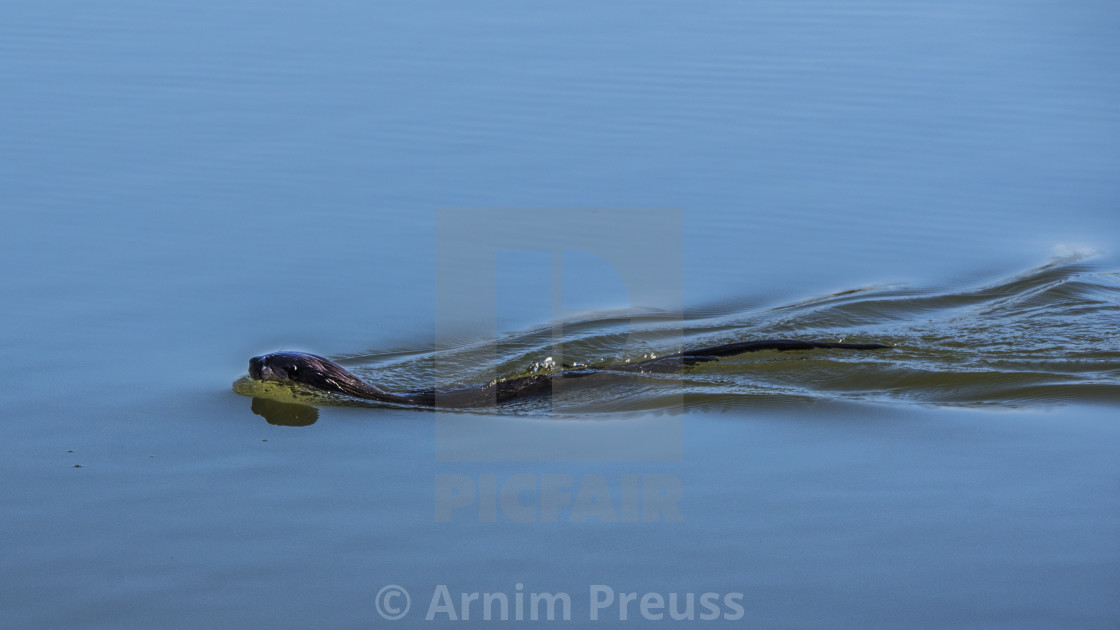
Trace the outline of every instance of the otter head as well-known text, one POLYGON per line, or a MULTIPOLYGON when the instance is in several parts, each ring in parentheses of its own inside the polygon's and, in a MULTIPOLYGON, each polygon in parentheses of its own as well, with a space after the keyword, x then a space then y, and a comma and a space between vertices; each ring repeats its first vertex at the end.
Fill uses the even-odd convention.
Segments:
POLYGON ((260 381, 269 381, 300 385, 321 391, 369 399, 379 400, 390 395, 366 383, 337 364, 321 356, 298 352, 277 352, 251 358, 249 362, 249 374, 252 379, 260 381))

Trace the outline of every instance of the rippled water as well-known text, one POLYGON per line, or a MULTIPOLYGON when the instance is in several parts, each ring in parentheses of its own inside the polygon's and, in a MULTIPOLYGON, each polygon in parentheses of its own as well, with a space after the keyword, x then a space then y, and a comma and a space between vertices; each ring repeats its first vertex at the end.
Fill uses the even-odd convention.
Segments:
MULTIPOLYGON (((493 343, 477 343, 431 351, 368 352, 339 358, 353 372, 389 391, 464 387, 531 374, 555 374, 569 368, 604 367, 603 377, 584 378, 564 387, 561 402, 540 396, 498 408, 532 414, 550 410, 583 413, 669 409, 684 405, 709 408, 789 404, 816 399, 850 399, 887 402, 1016 407, 1081 402, 1120 403, 1120 274, 1109 263, 1074 254, 1010 277, 939 288, 892 286, 858 288, 786 304, 730 304, 689 310, 682 320, 657 313, 612 312, 504 337, 493 343), (886 343, 890 351, 811 350, 753 352, 693 366, 678 374, 630 374, 611 371, 610 367, 694 348, 752 340, 777 338, 886 343), (459 376, 450 382, 439 381, 441 373, 459 376), (563 356, 566 362, 557 366, 554 356, 563 356)), ((261 389, 241 378, 234 388, 248 396, 261 389)))

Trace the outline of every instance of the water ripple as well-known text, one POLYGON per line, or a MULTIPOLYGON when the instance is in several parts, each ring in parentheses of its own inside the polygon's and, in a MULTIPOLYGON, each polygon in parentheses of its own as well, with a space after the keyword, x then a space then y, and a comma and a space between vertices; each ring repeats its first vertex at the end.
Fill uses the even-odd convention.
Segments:
POLYGON ((622 374, 577 387, 567 387, 552 397, 523 401, 500 408, 503 413, 598 413, 670 411, 684 407, 714 409, 805 404, 814 400, 837 399, 918 404, 1023 407, 1081 402, 1120 403, 1120 339, 1116 331, 1120 313, 1120 275, 1075 255, 997 280, 938 289, 885 286, 864 287, 785 303, 728 302, 691 309, 681 318, 654 311, 598 313, 559 326, 544 326, 494 340, 475 340, 436 350, 416 348, 354 354, 341 359, 354 372, 390 391, 477 384, 583 366, 610 366, 677 352, 684 348, 769 338, 888 343, 893 350, 876 352, 822 351, 748 353, 694 366, 681 374, 622 374))

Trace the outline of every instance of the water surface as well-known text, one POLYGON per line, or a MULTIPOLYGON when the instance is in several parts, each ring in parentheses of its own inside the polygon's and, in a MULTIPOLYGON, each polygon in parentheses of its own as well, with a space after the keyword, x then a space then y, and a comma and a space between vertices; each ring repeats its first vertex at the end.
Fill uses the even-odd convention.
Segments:
MULTIPOLYGON (((1107 3, 765 3, 579 2, 544 8, 500 1, 397 6, 339 3, 328 8, 247 1, 182 5, 6 2, 0 10, 0 217, 4 420, 0 425, 0 627, 354 627, 383 623, 373 600, 385 584, 410 590, 415 608, 402 623, 417 625, 437 584, 462 592, 567 591, 577 596, 572 621, 588 619, 587 587, 605 583, 620 592, 743 592, 744 619, 713 625, 764 627, 1117 627, 1120 554, 1116 331, 1120 73, 1116 13, 1107 3), (309 427, 272 426, 229 388, 253 355, 288 347, 341 358, 369 379, 395 387, 448 382, 437 356, 460 366, 465 381, 528 370, 562 342, 565 361, 615 361, 689 344, 784 336, 887 340, 889 354, 754 355, 691 371, 671 383, 672 403, 654 378, 589 393, 560 415, 540 401, 507 413, 451 413, 322 406, 309 427), (486 358, 437 335, 449 314, 437 289, 449 250, 438 237, 446 211, 465 213, 460 245, 515 226, 478 220, 490 208, 516 208, 537 229, 487 267, 496 289, 486 358), (650 252, 676 252, 679 300, 641 300, 601 261, 562 258, 563 308, 584 314, 554 318, 555 249, 547 238, 579 213, 648 210, 652 218, 584 232, 579 250, 599 255, 645 229, 650 252), (607 485, 617 521, 573 520, 571 505, 524 523, 475 503, 439 521, 440 481, 468 479, 480 492, 521 478, 607 485), (622 518, 622 498, 633 477, 679 481, 679 516, 659 512, 651 523, 622 518), (538 450, 495 451, 504 435, 538 450)), ((459 326, 479 325, 465 308, 459 326)))

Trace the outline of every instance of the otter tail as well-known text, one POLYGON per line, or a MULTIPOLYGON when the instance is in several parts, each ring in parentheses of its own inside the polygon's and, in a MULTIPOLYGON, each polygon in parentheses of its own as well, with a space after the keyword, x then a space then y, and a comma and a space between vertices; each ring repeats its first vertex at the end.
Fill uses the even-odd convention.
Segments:
POLYGON ((877 343, 855 343, 827 342, 792 340, 762 340, 744 342, 710 347, 686 351, 681 353, 681 357, 717 357, 730 356, 748 352, 767 350, 785 351, 819 349, 838 349, 861 350, 890 349, 888 345, 877 343))
POLYGON ((669 372, 699 363, 717 360, 719 358, 750 352, 769 350, 785 351, 821 349, 869 350, 890 349, 888 345, 877 343, 852 343, 791 340, 759 340, 687 350, 683 352, 631 364, 611 367, 611 371, 669 372))

